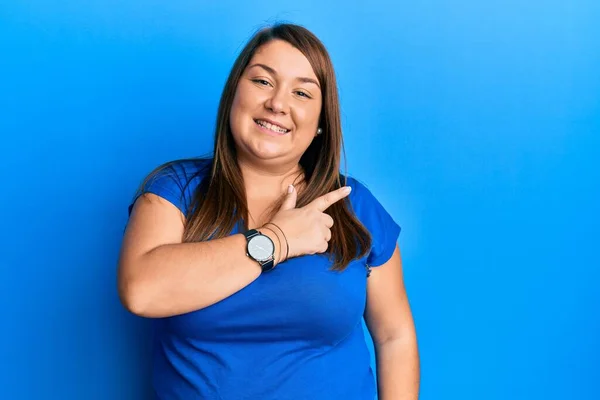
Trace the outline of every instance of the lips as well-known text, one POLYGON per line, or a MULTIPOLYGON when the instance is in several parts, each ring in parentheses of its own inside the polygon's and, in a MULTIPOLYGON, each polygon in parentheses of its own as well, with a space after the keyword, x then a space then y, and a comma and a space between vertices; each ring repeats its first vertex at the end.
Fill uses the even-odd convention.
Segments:
POLYGON ((291 130, 273 121, 265 119, 254 119, 254 122, 258 125, 264 128, 279 134, 285 134, 287 133, 291 130))

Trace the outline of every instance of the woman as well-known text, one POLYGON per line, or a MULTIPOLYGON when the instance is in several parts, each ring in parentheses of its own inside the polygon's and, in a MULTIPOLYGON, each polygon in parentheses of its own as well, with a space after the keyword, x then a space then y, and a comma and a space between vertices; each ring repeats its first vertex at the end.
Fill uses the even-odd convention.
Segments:
POLYGON ((363 314, 376 346, 379 399, 417 399, 419 376, 415 331, 402 279, 401 258, 396 242, 400 228, 364 185, 339 173, 342 139, 336 81, 330 58, 320 41, 304 28, 287 23, 259 31, 240 53, 227 80, 219 107, 213 158, 175 161, 159 168, 147 178, 131 207, 119 263, 119 292, 124 306, 134 314, 155 319, 153 385, 158 399, 345 399, 374 399, 375 386, 361 322, 363 314))

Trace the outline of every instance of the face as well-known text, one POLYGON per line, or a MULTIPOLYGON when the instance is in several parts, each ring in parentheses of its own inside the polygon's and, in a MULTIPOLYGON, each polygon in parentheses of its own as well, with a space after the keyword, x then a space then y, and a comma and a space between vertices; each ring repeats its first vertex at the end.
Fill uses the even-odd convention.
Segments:
POLYGON ((322 102, 322 95, 318 80, 307 58, 297 49, 285 41, 274 40, 258 48, 240 79, 231 109, 230 124, 239 157, 246 157, 253 160, 290 162, 299 160, 316 135, 322 102))

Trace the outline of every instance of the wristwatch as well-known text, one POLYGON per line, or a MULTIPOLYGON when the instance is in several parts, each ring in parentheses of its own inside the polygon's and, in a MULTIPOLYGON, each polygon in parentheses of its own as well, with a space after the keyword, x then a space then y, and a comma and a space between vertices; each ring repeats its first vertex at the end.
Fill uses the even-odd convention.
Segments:
POLYGON ((271 271, 275 266, 274 261, 275 247, 273 241, 267 236, 255 229, 252 229, 244 233, 247 241, 247 256, 258 262, 263 272, 271 271))

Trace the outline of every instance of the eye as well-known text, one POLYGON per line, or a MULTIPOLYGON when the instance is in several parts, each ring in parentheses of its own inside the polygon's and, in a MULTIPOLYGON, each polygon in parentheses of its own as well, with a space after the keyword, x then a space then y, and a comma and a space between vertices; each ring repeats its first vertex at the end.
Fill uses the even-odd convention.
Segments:
POLYGON ((267 81, 263 79, 258 78, 256 79, 252 79, 252 82, 256 83, 263 86, 267 86, 271 84, 267 81))
POLYGON ((300 97, 304 97, 309 99, 311 98, 313 98, 306 93, 307 92, 299 91, 294 92, 297 93, 300 97))

